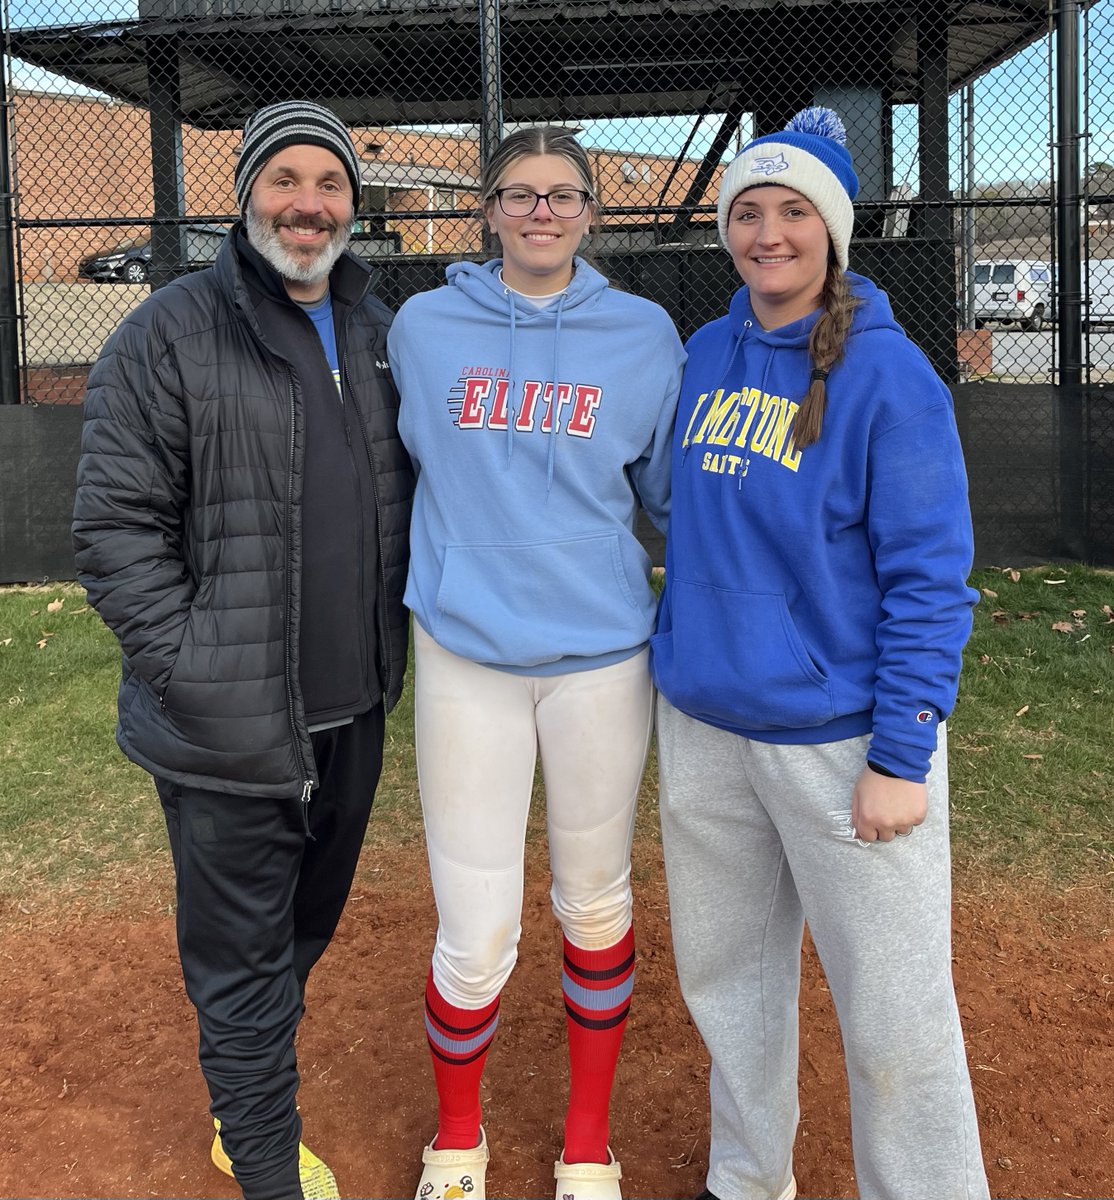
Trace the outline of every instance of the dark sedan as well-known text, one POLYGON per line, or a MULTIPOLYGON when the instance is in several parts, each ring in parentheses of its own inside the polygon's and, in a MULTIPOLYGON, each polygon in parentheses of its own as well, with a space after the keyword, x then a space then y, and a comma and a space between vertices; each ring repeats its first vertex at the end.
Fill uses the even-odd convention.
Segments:
MULTIPOLYGON (((78 277, 98 282, 120 282, 132 284, 142 284, 148 281, 151 252, 150 240, 128 239, 81 259, 78 268, 78 277)), ((204 224, 184 225, 185 261, 182 268, 187 271, 200 269, 213 263, 227 230, 222 226, 204 224)))

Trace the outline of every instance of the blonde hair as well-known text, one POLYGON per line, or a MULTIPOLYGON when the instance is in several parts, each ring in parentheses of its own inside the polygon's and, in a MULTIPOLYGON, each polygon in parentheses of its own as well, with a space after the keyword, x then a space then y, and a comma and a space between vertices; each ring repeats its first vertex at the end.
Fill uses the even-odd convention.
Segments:
POLYGON ((860 302, 853 294, 847 276, 834 257, 830 259, 821 298, 823 310, 809 336, 809 353, 812 368, 809 385, 793 426, 793 439, 796 449, 801 450, 818 441, 821 435, 826 407, 826 383, 829 372, 843 357, 855 310, 860 302))

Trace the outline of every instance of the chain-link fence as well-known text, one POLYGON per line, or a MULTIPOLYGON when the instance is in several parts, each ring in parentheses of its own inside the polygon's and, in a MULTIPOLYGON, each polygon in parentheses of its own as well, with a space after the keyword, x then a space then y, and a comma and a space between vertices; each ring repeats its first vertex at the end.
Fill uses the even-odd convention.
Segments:
MULTIPOLYGON (((283 98, 311 98, 332 107, 350 127, 364 176, 354 247, 379 267, 378 289, 389 304, 440 281, 446 261, 483 252, 476 198, 480 161, 499 131, 542 120, 576 127, 596 169, 603 213, 588 250, 613 281, 664 303, 684 335, 723 310, 737 280, 716 239, 714 205, 721 168, 754 133, 772 132, 807 103, 830 104, 843 116, 860 181, 851 263, 889 290, 897 315, 947 380, 1070 386, 1114 380, 1114 1, 860 0, 360 0, 5 0, 4 21, 7 156, 11 202, 10 309, 0 280, 0 327, 14 332, 18 361, 5 398, 49 404, 80 401, 86 369, 120 319, 166 278, 210 264, 236 214, 232 176, 242 120, 257 106, 283 98), (1077 327, 1075 340, 1063 333, 1064 316, 1077 327)), ((1088 390, 1087 428, 1110 442, 1109 404, 1101 387, 1088 390)), ((1048 449, 1048 420, 1032 422, 1031 447, 1048 449)))

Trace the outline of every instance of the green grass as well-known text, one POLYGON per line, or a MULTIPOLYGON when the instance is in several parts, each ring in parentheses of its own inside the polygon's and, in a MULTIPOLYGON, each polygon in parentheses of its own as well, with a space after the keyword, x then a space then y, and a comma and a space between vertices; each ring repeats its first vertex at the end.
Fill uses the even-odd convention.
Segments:
MULTIPOLYGON (((1114 613, 1114 575, 1072 566, 1016 572, 982 571, 972 581, 985 593, 976 614, 958 706, 950 722, 954 847, 958 864, 1033 877, 1058 885, 1083 877, 1114 887, 1111 744, 1114 725, 1114 613)), ((169 862, 160 808, 147 774, 126 761, 113 741, 119 660, 116 643, 75 586, 0 588, 0 909, 49 894, 117 902, 143 880, 165 881, 169 862)), ((422 834, 414 764, 410 682, 388 725, 385 765, 369 839, 376 846, 416 842, 422 834)), ((656 769, 651 760, 642 793, 639 840, 656 841, 656 769)), ((529 835, 537 840, 544 832, 539 785, 529 835)))
POLYGON ((954 828, 959 858, 1058 880, 1096 874, 1114 882, 1114 773, 1110 751, 1114 742, 1114 575, 1077 566, 982 572, 972 580, 983 592, 968 646, 958 705, 949 723, 954 828))
POLYGON ((60 887, 110 874, 122 862, 141 864, 165 854, 165 834, 147 775, 124 759, 113 742, 115 691, 119 673, 119 654, 110 635, 77 588, 57 587, 5 589, 0 594, 0 707, 4 715, 0 746, 0 896, 16 896, 48 886, 60 887))

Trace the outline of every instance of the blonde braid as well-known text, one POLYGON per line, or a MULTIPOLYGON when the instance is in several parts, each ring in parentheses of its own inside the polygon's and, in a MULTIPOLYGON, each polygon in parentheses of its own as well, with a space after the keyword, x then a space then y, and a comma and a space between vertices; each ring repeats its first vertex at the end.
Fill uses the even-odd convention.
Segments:
POLYGON ((821 435, 826 407, 826 382, 829 370, 842 359, 855 310, 859 302, 852 292, 846 275, 833 259, 829 264, 822 294, 823 311, 813 328, 809 340, 809 351, 812 368, 809 386, 794 423, 792 440, 799 451, 818 441, 821 435))

